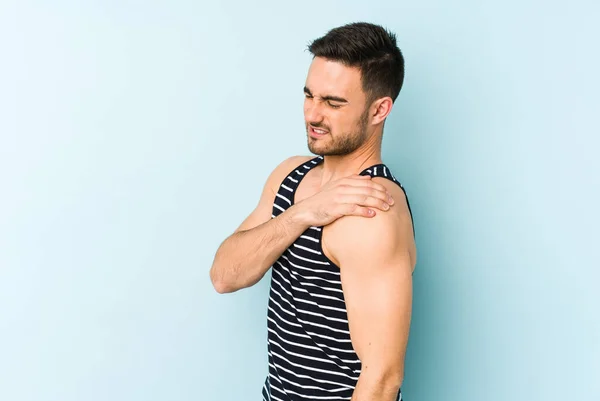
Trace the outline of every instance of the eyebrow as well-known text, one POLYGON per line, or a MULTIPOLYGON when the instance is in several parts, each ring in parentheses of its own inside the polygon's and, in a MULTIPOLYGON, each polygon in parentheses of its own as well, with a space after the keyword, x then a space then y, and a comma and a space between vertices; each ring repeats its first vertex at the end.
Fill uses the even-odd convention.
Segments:
MULTIPOLYGON (((348 100, 338 96, 328 95, 320 97, 326 101, 333 101, 343 103, 349 103, 348 100)), ((309 88, 305 86, 304 89, 304 93, 308 94, 309 96, 313 96, 313 95, 309 88)))

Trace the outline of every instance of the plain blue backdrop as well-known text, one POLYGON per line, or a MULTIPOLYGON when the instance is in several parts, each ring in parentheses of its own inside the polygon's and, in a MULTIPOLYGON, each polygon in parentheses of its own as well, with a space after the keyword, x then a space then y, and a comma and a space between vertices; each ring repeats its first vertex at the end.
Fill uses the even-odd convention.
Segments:
POLYGON ((0 399, 4 401, 222 401, 258 400, 266 371, 266 306, 269 275, 255 287, 233 294, 219 295, 211 288, 208 273, 216 248, 255 206, 266 176, 284 157, 308 153, 302 117, 303 85, 310 59, 305 45, 335 26, 359 20, 380 23, 395 32, 406 59, 406 82, 386 126, 382 156, 407 189, 415 217, 419 258, 416 274, 413 318, 403 395, 407 401, 599 400, 600 396, 599 236, 600 170, 598 49, 600 6, 593 1, 399 1, 207 2, 186 0, 156 1, 4 1, 0 5, 0 399))

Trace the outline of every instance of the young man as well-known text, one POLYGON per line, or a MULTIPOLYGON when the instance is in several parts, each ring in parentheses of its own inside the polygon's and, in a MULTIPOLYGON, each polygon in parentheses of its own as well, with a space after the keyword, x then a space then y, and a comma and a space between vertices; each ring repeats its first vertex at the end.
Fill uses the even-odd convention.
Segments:
POLYGON ((335 28, 308 46, 313 58, 306 80, 304 112, 309 151, 318 156, 295 156, 283 161, 268 178, 258 205, 234 233, 225 240, 217 250, 210 274, 213 285, 219 293, 232 292, 256 284, 272 266, 272 272, 267 321, 269 373, 262 389, 263 400, 319 400, 400 401, 412 306, 412 274, 417 260, 411 211, 404 189, 380 158, 384 123, 402 87, 404 76, 404 59, 393 34, 374 24, 356 23, 335 28))

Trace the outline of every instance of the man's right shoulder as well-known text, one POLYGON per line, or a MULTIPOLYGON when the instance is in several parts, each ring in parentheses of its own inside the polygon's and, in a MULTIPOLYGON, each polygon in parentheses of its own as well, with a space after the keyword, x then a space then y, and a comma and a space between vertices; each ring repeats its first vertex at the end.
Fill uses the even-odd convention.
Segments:
POLYGON ((312 160, 316 156, 300 155, 291 156, 281 162, 276 168, 276 170, 282 170, 286 174, 290 173, 293 169, 305 163, 310 160, 312 160))
POLYGON ((282 161, 276 166, 272 172, 271 176, 277 176, 277 178, 281 180, 299 166, 316 157, 315 156, 299 155, 291 156, 287 158, 282 161))
POLYGON ((273 170, 270 175, 269 180, 269 185, 274 192, 276 192, 280 185, 286 177, 289 174, 297 167, 316 157, 316 156, 299 155, 295 155, 287 158, 280 162, 273 170))

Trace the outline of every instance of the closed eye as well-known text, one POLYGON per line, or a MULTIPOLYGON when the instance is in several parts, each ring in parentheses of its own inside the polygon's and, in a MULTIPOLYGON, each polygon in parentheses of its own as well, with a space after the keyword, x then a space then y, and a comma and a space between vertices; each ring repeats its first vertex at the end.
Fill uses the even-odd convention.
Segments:
MULTIPOLYGON (((331 101, 327 101, 327 105, 334 109, 338 109, 343 106, 342 105, 331 101)), ((306 93, 304 94, 306 99, 312 99, 315 97, 308 93, 306 93)))
MULTIPOLYGON (((320 97, 321 101, 326 102, 332 109, 337 109, 349 103, 348 100, 342 97, 328 94, 320 97)), ((310 99, 314 98, 313 94, 308 87, 305 86, 304 89, 305 98, 310 99)))

